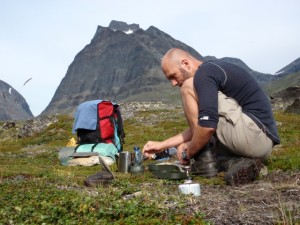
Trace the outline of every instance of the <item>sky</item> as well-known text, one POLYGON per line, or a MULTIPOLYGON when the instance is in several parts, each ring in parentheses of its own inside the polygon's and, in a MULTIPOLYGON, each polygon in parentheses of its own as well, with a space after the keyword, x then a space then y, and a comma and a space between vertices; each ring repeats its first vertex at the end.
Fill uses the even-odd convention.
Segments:
POLYGON ((252 69, 259 72, 273 74, 300 57, 300 0, 171 0, 153 0, 149 1, 141 0, 12 0, 0 0, 0 79, 10 85, 20 93, 28 103, 33 114, 37 116, 47 107, 73 59, 92 39, 98 26, 107 27, 112 20, 122 21, 130 24, 135 23, 145 30, 151 26, 155 27, 195 49, 203 56, 211 55, 218 58, 227 57, 239 58, 252 69))

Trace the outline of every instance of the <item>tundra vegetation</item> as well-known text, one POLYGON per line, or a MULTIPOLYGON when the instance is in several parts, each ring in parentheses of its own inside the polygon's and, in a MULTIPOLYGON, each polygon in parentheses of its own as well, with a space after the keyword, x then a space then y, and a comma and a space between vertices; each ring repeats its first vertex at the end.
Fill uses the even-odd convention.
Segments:
MULTIPOLYGON (((232 187, 226 186, 223 180, 224 174, 219 173, 217 177, 209 179, 193 177, 194 182, 200 183, 202 195, 197 197, 190 195, 183 195, 178 193, 178 185, 184 182, 180 180, 164 180, 154 178, 149 171, 136 175, 118 173, 115 164, 110 167, 116 178, 109 184, 92 187, 85 187, 83 181, 89 176, 102 170, 100 165, 89 167, 69 167, 61 165, 58 159, 58 152, 74 136, 71 132, 73 117, 66 115, 55 116, 56 120, 41 131, 27 137, 18 136, 21 127, 26 126, 26 121, 17 121, 15 126, 5 128, 5 122, 0 123, 0 187, 0 224, 129 224, 213 224, 224 223, 296 224, 300 224, 300 211, 299 207, 300 197, 299 185, 300 155, 300 119, 299 115, 276 112, 275 117, 277 122, 282 143, 276 147, 271 157, 267 163, 268 172, 261 175, 258 180, 251 184, 239 187, 232 187)), ((134 146, 143 146, 147 140, 162 140, 179 132, 187 126, 180 108, 159 109, 134 112, 134 116, 124 119, 124 127, 126 134, 124 149, 131 152, 134 146)), ((152 161, 144 161, 145 166, 152 161)))

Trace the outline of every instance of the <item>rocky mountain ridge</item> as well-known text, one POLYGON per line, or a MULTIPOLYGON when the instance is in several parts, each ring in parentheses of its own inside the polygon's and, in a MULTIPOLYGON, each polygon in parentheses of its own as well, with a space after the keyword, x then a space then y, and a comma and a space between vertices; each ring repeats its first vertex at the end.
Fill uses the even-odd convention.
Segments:
POLYGON ((240 67, 241 67, 248 71, 258 82, 261 86, 263 86, 271 82, 279 79, 285 76, 285 74, 280 74, 276 75, 261 73, 257 71, 255 71, 250 68, 241 60, 237 58, 227 57, 222 57, 224 58, 220 58, 220 60, 237 65, 240 67))
POLYGON ((110 21, 112 22, 110 23, 108 28, 109 28, 114 31, 120 31, 124 32, 128 34, 132 33, 136 31, 140 28, 138 24, 128 24, 124 22, 120 21, 118 21, 112 20, 114 21, 110 21))
MULTIPOLYGON (((165 78, 160 68, 160 59, 169 48, 176 47, 183 48, 199 59, 204 58, 192 48, 152 26, 145 30, 136 28, 136 30, 129 34, 119 30, 113 30, 108 27, 104 27, 98 26, 96 33, 90 43, 81 51, 76 56, 74 60, 69 67, 67 72, 56 91, 50 103, 41 115, 57 113, 72 113, 79 103, 89 100, 98 99, 106 99, 118 102, 141 101, 147 101, 178 102, 179 97, 177 89, 173 88, 165 78)), ((132 26, 128 24, 128 28, 123 26, 121 30, 129 30, 132 26)), ((118 27, 112 22, 114 28, 118 27)))
MULTIPOLYGON (((152 25, 146 30, 141 29, 138 24, 128 24, 124 22, 112 21, 108 27, 98 26, 95 34, 90 43, 79 52, 69 67, 65 76, 56 91, 53 98, 41 115, 46 115, 56 113, 72 113, 79 104, 84 101, 96 99, 106 99, 118 102, 129 102, 142 101, 153 102, 158 101, 176 104, 180 104, 180 97, 177 89, 172 87, 165 78, 160 68, 160 60, 167 50, 173 47, 178 47, 188 51, 197 58, 203 60, 207 60, 195 50, 189 46, 177 40, 152 25)), ((269 74, 263 74, 252 70, 245 64, 241 60, 233 58, 222 58, 221 60, 228 61, 243 67, 249 71, 258 81, 262 85, 274 80, 279 79, 281 75, 276 76, 269 74)))
POLYGON ((300 58, 298 58, 292 62, 277 72, 276 71, 276 75, 282 75, 280 76, 292 74, 296 73, 300 71, 300 58))
MULTIPOLYGON (((108 99, 119 103, 134 102, 162 102, 168 104, 172 104, 179 105, 181 102, 178 89, 171 86, 164 76, 160 68, 160 61, 165 52, 172 47, 178 47, 188 51, 197 58, 204 60, 217 59, 213 56, 202 56, 196 50, 174 38, 155 27, 151 26, 146 30, 141 29, 138 24, 128 24, 124 22, 112 20, 108 27, 98 26, 95 34, 90 43, 85 46, 75 57, 73 62, 70 65, 65 76, 58 87, 50 103, 40 116, 56 114, 73 113, 77 106, 84 101, 96 99, 108 99)), ((280 98, 273 94, 278 90, 282 91, 293 85, 296 86, 300 83, 298 74, 289 74, 300 70, 300 58, 278 71, 277 75, 265 74, 255 71, 250 68, 240 59, 229 57, 225 57, 220 59, 221 60, 235 64, 249 71, 273 98, 280 98)), ((33 117, 25 100, 21 105, 21 109, 15 109, 16 103, 11 101, 11 106, 5 105, 6 109, 1 111, 0 120, 15 119, 27 119, 33 117)), ((0 86, 0 91, 7 94, 8 87, 0 86)), ((284 104, 285 100, 281 99, 281 106, 276 108, 288 107, 284 104)), ((4 106, 5 96, 3 93, 4 97, 0 98, 1 105, 4 106)), ((285 102, 292 103, 291 99, 285 102)), ((280 101, 272 101, 277 104, 280 101)))
POLYGON ((0 81, 0 91, 2 92, 0 96, 0 120, 22 120, 29 119, 33 118, 33 114, 30 110, 29 106, 26 101, 20 93, 11 86, 5 82, 1 80, 0 81))

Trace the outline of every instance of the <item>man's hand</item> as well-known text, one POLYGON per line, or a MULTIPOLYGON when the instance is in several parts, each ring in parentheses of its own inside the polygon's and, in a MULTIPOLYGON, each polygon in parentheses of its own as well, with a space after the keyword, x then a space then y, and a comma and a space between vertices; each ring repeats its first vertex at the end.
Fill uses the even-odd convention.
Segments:
POLYGON ((186 150, 188 146, 188 143, 183 143, 185 144, 180 144, 182 145, 178 146, 177 151, 177 157, 180 163, 184 165, 187 165, 191 162, 188 160, 184 160, 182 157, 182 152, 186 150))
POLYGON ((162 147, 162 142, 153 141, 149 141, 144 145, 143 150, 143 152, 144 156, 149 157, 151 157, 152 154, 158 153, 162 151, 163 150, 165 150, 162 147))

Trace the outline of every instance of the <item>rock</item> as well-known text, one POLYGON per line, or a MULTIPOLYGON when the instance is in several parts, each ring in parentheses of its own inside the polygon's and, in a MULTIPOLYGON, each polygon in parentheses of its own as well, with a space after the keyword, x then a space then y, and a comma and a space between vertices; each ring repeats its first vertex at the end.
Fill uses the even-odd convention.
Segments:
POLYGON ((300 98, 297 99, 290 105, 286 108, 285 112, 291 113, 300 114, 300 98))
POLYGON ((128 25, 127 23, 119 21, 112 20, 110 24, 109 23, 109 27, 111 30, 118 31, 116 30, 121 31, 127 33, 132 33, 141 28, 139 26, 138 24, 132 24, 128 25))
POLYGON ((92 166, 100 164, 99 157, 100 156, 89 156, 91 157, 86 157, 74 158, 70 160, 69 160, 67 165, 70 166, 92 166))
POLYGON ((95 186, 101 184, 107 184, 111 182, 114 179, 112 174, 106 171, 102 171, 90 176, 84 181, 84 185, 88 187, 95 186))
POLYGON ((32 136, 36 134, 40 133, 53 123, 58 121, 58 120, 55 115, 51 115, 53 116, 40 117, 36 119, 34 119, 26 120, 26 121, 22 127, 20 128, 17 136, 19 137, 17 138, 22 138, 32 136))
POLYGON ((296 113, 300 111, 299 103, 300 95, 300 86, 291 86, 274 94, 271 98, 272 107, 274 111, 279 111, 277 110, 283 111, 288 110, 288 112, 296 113))
POLYGON ((14 121, 9 121, 5 122, 2 126, 1 129, 5 129, 5 130, 13 128, 17 125, 16 124, 14 121))

